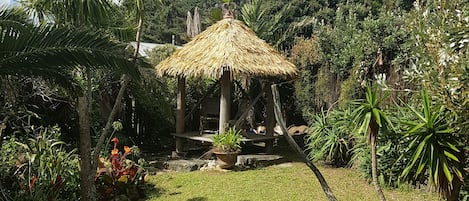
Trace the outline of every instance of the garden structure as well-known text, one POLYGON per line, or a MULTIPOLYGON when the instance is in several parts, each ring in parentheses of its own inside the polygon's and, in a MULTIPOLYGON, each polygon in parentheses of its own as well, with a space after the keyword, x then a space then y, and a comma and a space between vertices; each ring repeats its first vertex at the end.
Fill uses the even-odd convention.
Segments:
MULTIPOLYGON (((229 10, 224 18, 206 29, 169 57, 161 62, 156 67, 156 71, 159 76, 168 75, 178 77, 178 85, 176 115, 176 133, 171 134, 176 137, 176 153, 183 152, 184 143, 187 139, 205 142, 212 142, 211 138, 212 134, 196 131, 195 132, 185 131, 185 77, 202 77, 218 79, 221 87, 219 107, 218 132, 222 133, 227 129, 230 118, 231 96, 231 81, 240 78, 248 79, 254 77, 262 79, 266 79, 274 77, 290 78, 297 75, 297 70, 294 64, 286 60, 286 58, 263 40, 257 37, 255 33, 241 22, 235 19, 229 10)), ((242 141, 253 142, 266 142, 266 151, 271 152, 274 138, 273 129, 275 125, 275 120, 273 110, 273 102, 270 87, 265 87, 265 91, 267 99, 266 135, 247 135, 242 141)), ((254 100, 248 107, 252 107, 254 100)))

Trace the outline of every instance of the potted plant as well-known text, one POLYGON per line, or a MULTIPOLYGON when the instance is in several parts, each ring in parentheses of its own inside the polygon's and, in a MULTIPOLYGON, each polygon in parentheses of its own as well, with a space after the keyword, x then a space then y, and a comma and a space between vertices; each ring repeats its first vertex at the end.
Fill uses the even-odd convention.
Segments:
POLYGON ((235 127, 230 127, 227 131, 222 133, 218 133, 213 136, 213 152, 217 157, 217 163, 221 169, 222 168, 227 169, 233 167, 236 162, 237 158, 241 148, 240 144, 242 139, 241 130, 237 130, 235 127))

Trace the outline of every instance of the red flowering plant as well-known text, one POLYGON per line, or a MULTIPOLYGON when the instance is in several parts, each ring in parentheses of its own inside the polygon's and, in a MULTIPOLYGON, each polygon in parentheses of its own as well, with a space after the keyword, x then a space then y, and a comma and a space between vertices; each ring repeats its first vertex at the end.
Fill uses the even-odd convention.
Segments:
POLYGON ((136 200, 143 197, 143 188, 145 173, 145 171, 142 166, 145 160, 141 159, 136 164, 133 160, 126 159, 128 155, 133 153, 135 148, 129 148, 128 146, 124 146, 124 153, 119 152, 117 145, 119 141, 118 138, 114 138, 110 141, 114 143, 114 147, 108 159, 100 157, 98 163, 98 168, 95 180, 97 191, 100 196, 100 200, 111 200, 117 197, 121 197, 125 196, 127 200, 136 200))

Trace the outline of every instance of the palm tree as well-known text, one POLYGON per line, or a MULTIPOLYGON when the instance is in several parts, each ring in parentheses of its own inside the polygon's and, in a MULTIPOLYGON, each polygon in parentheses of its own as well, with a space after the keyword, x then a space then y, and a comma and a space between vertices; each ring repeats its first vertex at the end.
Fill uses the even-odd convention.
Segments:
POLYGON ((378 180, 377 163, 377 137, 380 129, 388 126, 393 127, 389 119, 383 110, 379 106, 381 102, 384 98, 378 99, 377 95, 376 90, 372 90, 367 84, 366 89, 366 100, 358 100, 354 101, 354 104, 359 105, 357 109, 355 109, 353 113, 354 117, 353 119, 353 123, 358 126, 357 134, 366 133, 368 143, 371 147, 372 167, 372 179, 379 198, 382 201, 386 200, 381 188, 378 180))
POLYGON ((410 175, 411 171, 414 179, 423 173, 428 173, 432 182, 437 188, 440 195, 451 201, 458 200, 459 192, 464 174, 464 155, 461 141, 459 137, 454 135, 455 131, 451 124, 454 117, 442 106, 433 105, 430 100, 427 92, 424 90, 421 92, 423 107, 421 112, 408 105, 418 119, 412 121, 401 122, 408 126, 407 133, 403 136, 411 139, 411 143, 407 152, 412 154, 409 162, 400 177, 411 180, 412 176, 410 175))

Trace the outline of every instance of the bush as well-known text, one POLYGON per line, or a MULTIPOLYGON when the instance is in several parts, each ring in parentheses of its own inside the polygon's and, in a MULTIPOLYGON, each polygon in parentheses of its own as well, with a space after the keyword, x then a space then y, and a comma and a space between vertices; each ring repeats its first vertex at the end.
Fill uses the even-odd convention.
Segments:
POLYGON ((19 142, 17 138, 13 137, 3 143, 0 158, 2 165, 0 174, 2 190, 8 192, 3 194, 5 200, 77 200, 79 197, 79 189, 78 158, 74 150, 66 151, 67 144, 59 140, 60 136, 60 130, 57 126, 53 127, 41 127, 35 128, 32 126, 26 130, 32 136, 23 142, 19 142))
POLYGON ((98 194, 100 200, 113 200, 118 198, 124 200, 137 200, 143 197, 145 171, 143 167, 145 161, 141 158, 136 164, 134 161, 127 159, 127 155, 137 152, 138 148, 129 148, 128 146, 124 146, 124 154, 120 153, 117 147, 119 141, 117 138, 113 138, 114 147, 109 158, 104 158, 100 157, 99 162, 99 169, 96 175, 95 183, 98 194))
POLYGON ((308 155, 312 161, 325 160, 338 167, 343 167, 348 165, 352 156, 350 152, 354 144, 354 140, 351 135, 350 120, 351 114, 349 109, 344 110, 333 110, 326 116, 323 112, 312 116, 311 128, 310 133, 307 138, 308 155))

